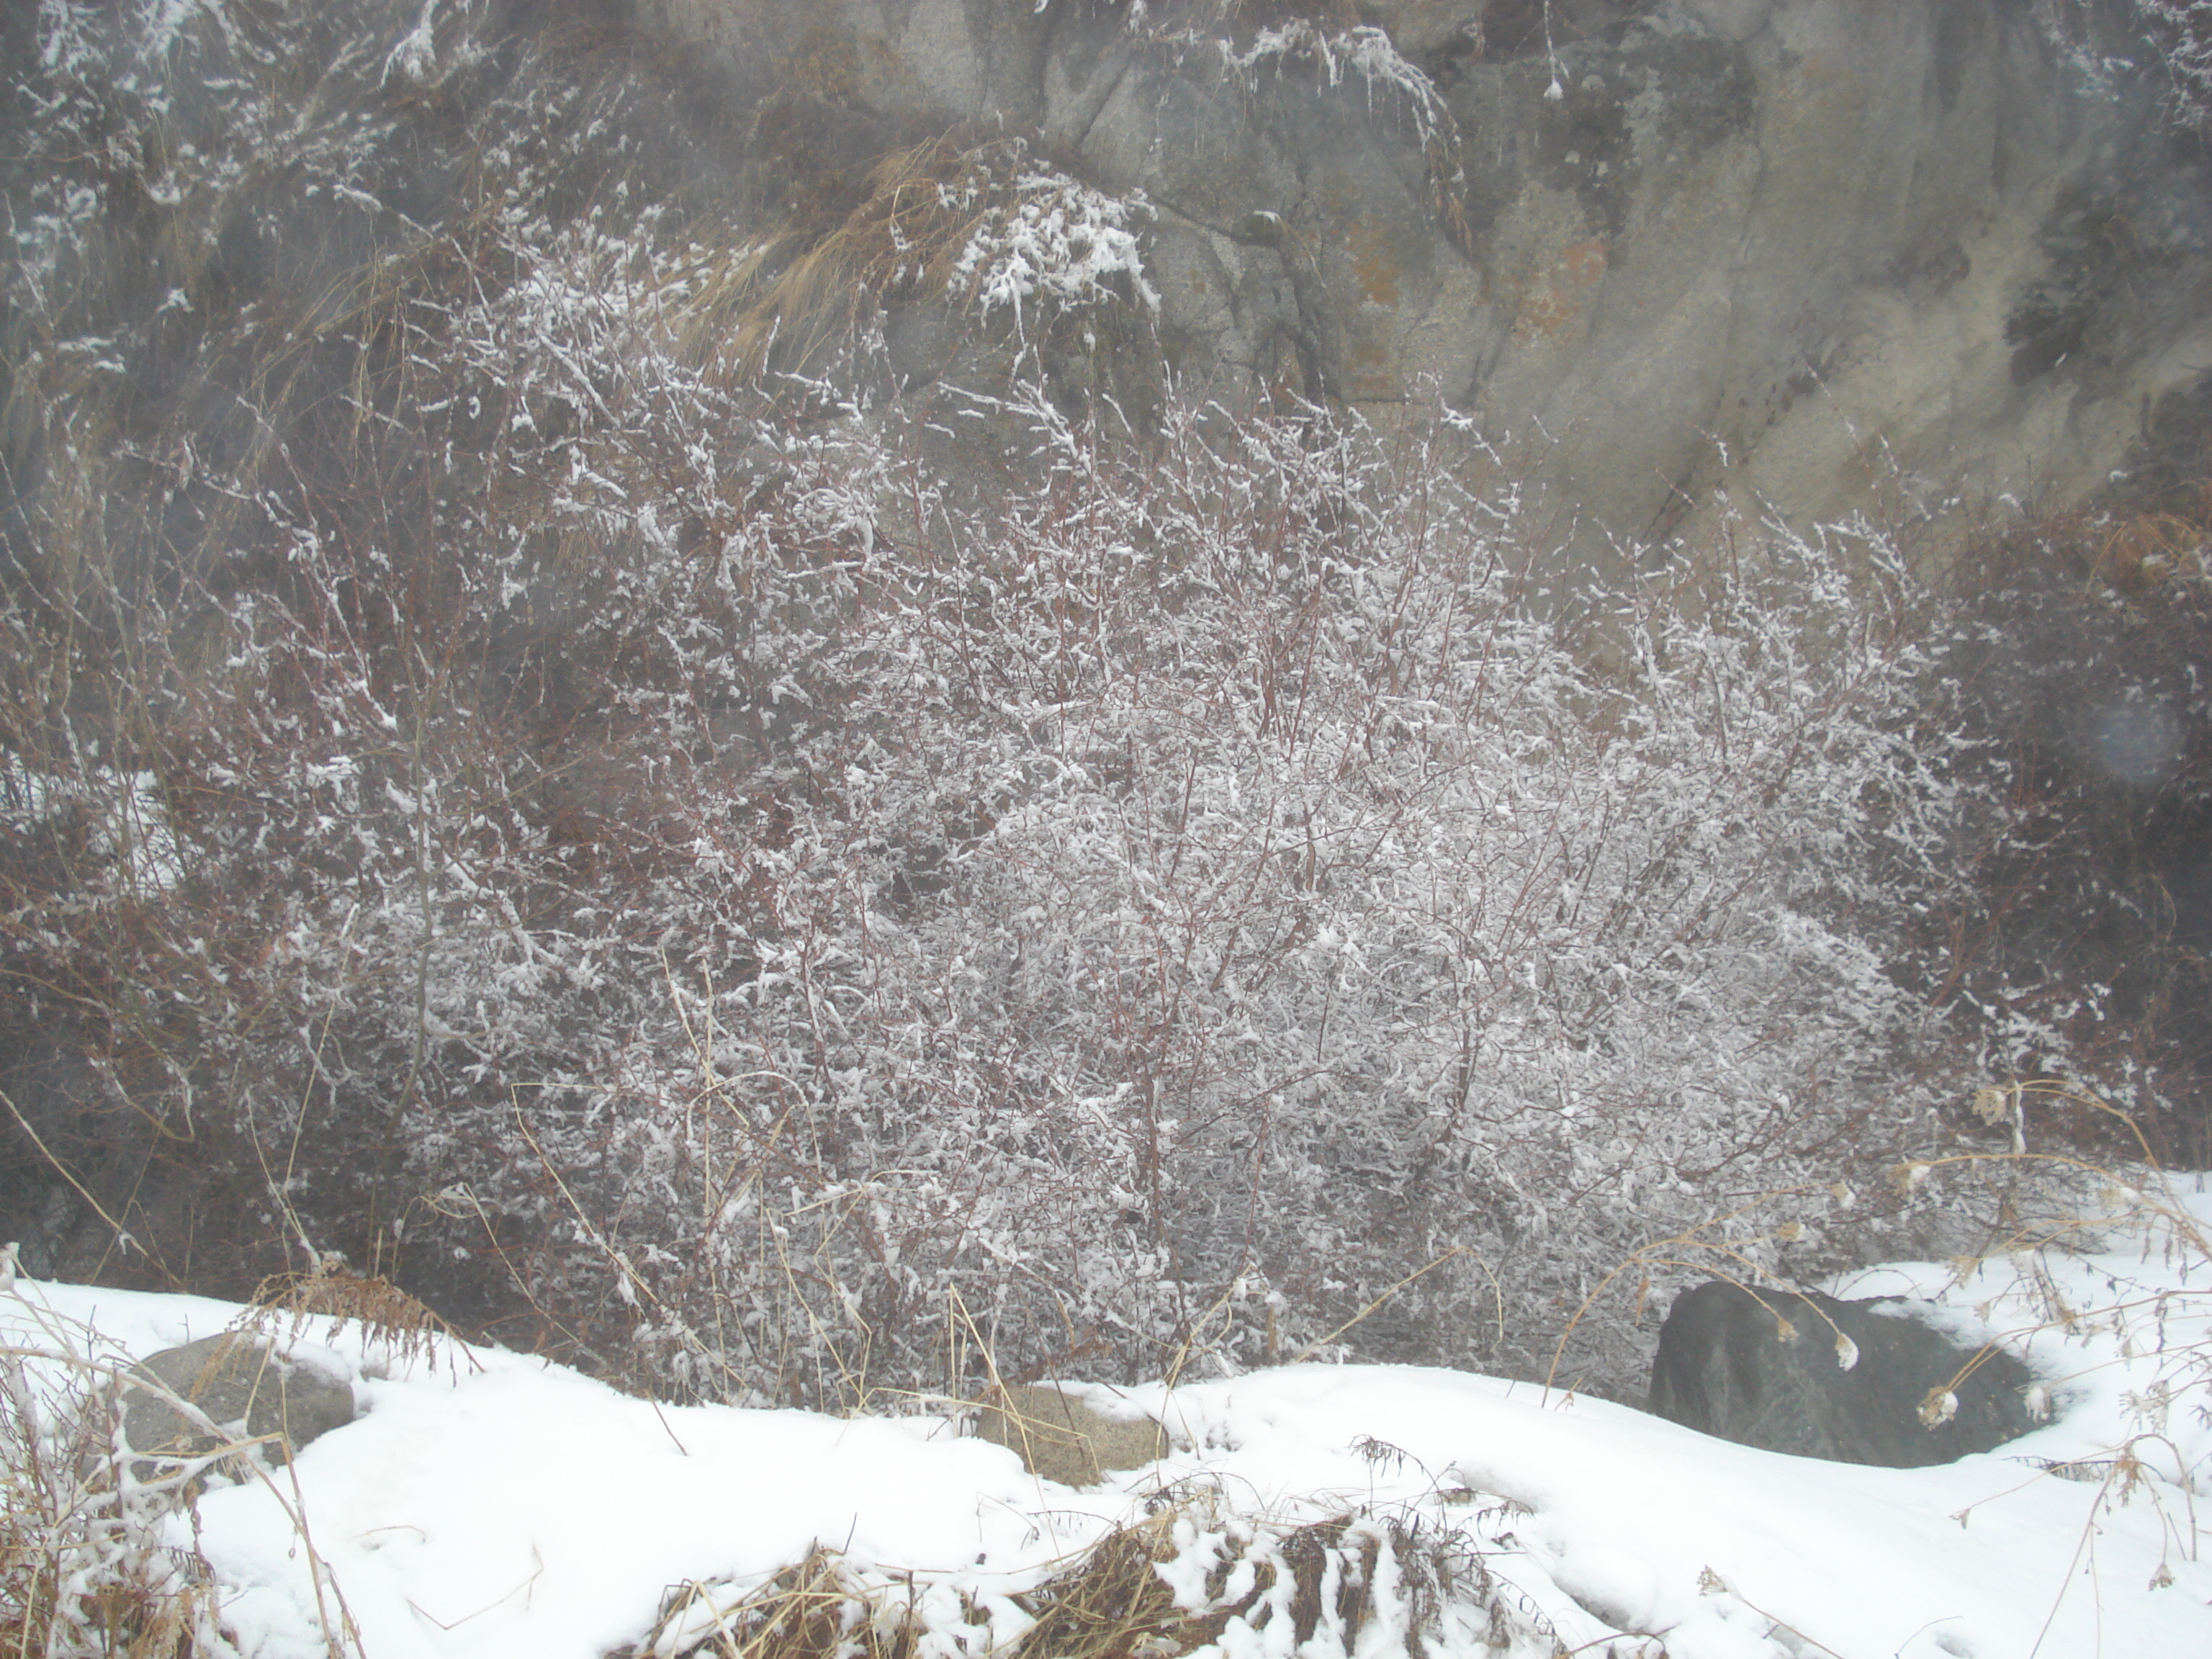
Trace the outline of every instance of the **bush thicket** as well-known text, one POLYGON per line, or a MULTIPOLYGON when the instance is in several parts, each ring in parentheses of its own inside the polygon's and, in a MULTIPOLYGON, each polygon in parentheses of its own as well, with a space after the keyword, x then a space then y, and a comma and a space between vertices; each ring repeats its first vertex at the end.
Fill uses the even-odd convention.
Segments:
MULTIPOLYGON (((2050 868, 1987 653, 2008 623, 1926 591, 1887 530, 1746 527, 1611 592, 1547 591, 1552 551, 1504 465, 1442 407, 1381 428, 1306 406, 1232 410, 1163 381, 1141 410, 1031 374, 977 390, 902 384, 880 345, 887 307, 934 304, 1006 363, 1147 332, 1135 204, 1116 202, 1013 139, 905 135, 796 204, 745 165, 773 133, 615 29, 534 36, 485 5, 56 4, 23 82, 1 366, 0 1009, 13 1203, 36 1270, 151 1273, 240 1295, 264 1273, 340 1249, 465 1322, 677 1393, 853 1404, 876 1389, 964 1388, 963 1345, 988 1344, 1002 1371, 1151 1373, 1328 1349, 1540 1374, 1563 1320, 1618 1261, 1730 1211, 1729 1250, 1836 1261, 1914 1218, 1881 1172, 1951 1131, 1978 1082, 2054 1072, 2113 1087, 2151 1116, 2191 1105, 2142 1048, 2106 1054, 2019 990, 2006 905, 2050 868)), ((1578 1322, 1574 1372, 1633 1387, 1637 1297, 1578 1322)), ((2167 576, 2202 586, 2191 541, 2167 576)))

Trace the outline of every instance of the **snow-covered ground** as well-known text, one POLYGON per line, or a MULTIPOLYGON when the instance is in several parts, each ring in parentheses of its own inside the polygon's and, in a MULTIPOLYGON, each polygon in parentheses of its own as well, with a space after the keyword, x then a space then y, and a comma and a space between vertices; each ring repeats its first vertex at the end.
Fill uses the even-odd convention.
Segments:
MULTIPOLYGON (((2054 1419, 1995 1454, 1910 1472, 1824 1463, 1725 1444, 1622 1407, 1443 1370, 1312 1364, 1123 1394, 1169 1423, 1176 1447, 1163 1463, 1077 1492, 1027 1476, 1012 1453, 961 1434, 955 1415, 840 1419, 795 1411, 656 1406, 526 1356, 447 1346, 434 1363, 404 1362, 356 1328, 306 1333, 356 1370, 361 1417, 305 1449, 289 1477, 212 1490, 198 1501, 199 1546, 223 1584, 226 1620, 249 1656, 318 1656, 334 1585, 370 1659, 589 1659, 646 1637, 671 1587, 704 1583, 724 1605, 820 1545, 942 1622, 937 1652, 978 1655, 1018 1635, 1030 1616, 1012 1601, 1117 1525, 1159 1512, 1169 1488, 1185 1554, 1164 1576, 1194 1597, 1224 1543, 1350 1512, 1411 1522, 1480 1552, 1500 1620, 1463 1620, 1448 1644, 1467 1655, 1636 1654, 1697 1659, 2012 1659, 2212 1655, 2212 1571, 2201 1528, 2212 1527, 2212 1276, 2162 1224, 2112 1231, 2100 1255, 2017 1256, 1986 1265, 1963 1285, 1933 1264, 1881 1268, 1834 1286, 1842 1293, 1938 1296, 1963 1328, 2012 1333, 2054 1393, 2054 1419), (329 1569, 320 1611, 308 1545, 329 1569)), ((0 1329, 32 1350, 93 1330, 110 1350, 140 1354, 228 1328, 241 1311, 228 1303, 20 1281, 0 1302, 0 1329)), ((1292 1655, 1289 1620, 1254 1630, 1233 1620, 1219 1643, 1226 1659, 1292 1655)), ((1377 1635, 1322 1629, 1297 1659, 1383 1659, 1377 1635)), ((2212 1179, 2179 1180, 2182 1208, 2212 1222, 2212 1179)))

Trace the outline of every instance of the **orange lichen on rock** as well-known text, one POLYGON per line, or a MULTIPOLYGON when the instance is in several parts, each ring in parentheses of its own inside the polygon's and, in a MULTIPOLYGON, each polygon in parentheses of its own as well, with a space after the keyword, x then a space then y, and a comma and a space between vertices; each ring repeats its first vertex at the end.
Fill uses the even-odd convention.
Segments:
POLYGON ((1558 338, 1583 315, 1609 266, 1609 243, 1600 236, 1571 243, 1563 247, 1548 269, 1536 275, 1528 284, 1516 313, 1513 331, 1516 339, 1558 338))
POLYGON ((1364 299, 1373 304, 1394 308, 1399 304, 1401 262, 1388 227, 1372 219, 1362 217, 1347 232, 1346 245, 1352 256, 1354 275, 1364 299))

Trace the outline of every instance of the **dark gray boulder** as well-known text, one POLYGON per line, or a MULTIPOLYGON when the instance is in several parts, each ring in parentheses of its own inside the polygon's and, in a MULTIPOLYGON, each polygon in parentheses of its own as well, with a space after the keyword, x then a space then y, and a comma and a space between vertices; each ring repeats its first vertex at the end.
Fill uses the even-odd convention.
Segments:
POLYGON ((1749 1290, 1715 1279, 1679 1297, 1662 1328, 1648 1405, 1654 1413, 1716 1437, 1773 1451, 1886 1467, 1926 1467, 1991 1449, 2036 1426, 2026 1394, 2034 1379, 2024 1365, 2009 1353, 1968 1349, 1912 1316, 1913 1303, 1896 1298, 1845 1301, 1824 1296, 1749 1290), (1956 1403, 1946 1417, 1936 1389, 1948 1393, 1956 1403))
MULTIPOLYGON (((129 1449, 143 1456, 199 1456, 240 1440, 276 1435, 284 1456, 354 1419, 356 1406, 349 1380, 279 1355, 267 1342, 243 1332, 228 1332, 149 1356, 125 1375, 122 1422, 129 1449), (179 1411, 167 1395, 189 1401, 224 1432, 219 1438, 179 1411), (140 1377, 159 1387, 138 1386, 140 1377)), ((137 1467, 142 1480, 158 1475, 161 1467, 149 1462, 137 1467)))

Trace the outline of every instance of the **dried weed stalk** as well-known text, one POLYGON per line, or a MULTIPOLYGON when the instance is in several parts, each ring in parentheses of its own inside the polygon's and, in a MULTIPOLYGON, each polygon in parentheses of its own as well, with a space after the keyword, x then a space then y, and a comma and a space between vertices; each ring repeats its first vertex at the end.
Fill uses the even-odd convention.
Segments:
POLYGON ((1146 1519, 1113 1529, 1031 1589, 981 1601, 950 1587, 860 1567, 825 1549, 753 1586, 688 1584, 671 1592, 653 1631, 623 1659, 762 1659, 795 1653, 803 1659, 904 1659, 946 1646, 1037 1659, 1170 1659, 1205 1649, 1294 1650, 1322 1659, 1387 1650, 1420 1659, 1478 1653, 1556 1659, 1566 1651, 1547 1623, 1512 1587, 1490 1572, 1472 1535, 1416 1515, 1352 1515, 1280 1525, 1222 1513, 1212 1498, 1169 1498, 1146 1519))
MULTIPOLYGON (((57 1659, 223 1659, 237 1651, 223 1626, 217 1586, 193 1539, 189 1507, 202 1482, 213 1476, 276 1481, 250 1451, 255 1443, 233 1441, 186 1402, 102 1346, 94 1332, 76 1328, 6 1285, 11 1339, 0 1351, 0 1651, 57 1659), (121 1399, 127 1371, 129 1389, 157 1394, 171 1408, 212 1434, 215 1445, 190 1457, 133 1457, 120 1436, 121 1399)), ((313 1583, 328 1659, 360 1659, 360 1640, 336 1585, 315 1551, 295 1491, 276 1494, 296 1529, 313 1583)))
POLYGON ((295 1336, 311 1316, 326 1319, 333 1336, 351 1323, 368 1343, 384 1347, 403 1364, 437 1364, 440 1341, 480 1369, 452 1326, 420 1300, 380 1276, 355 1273, 338 1258, 325 1256, 308 1272, 271 1276, 258 1287, 238 1322, 240 1328, 264 1328, 278 1318, 286 1318, 295 1336))

